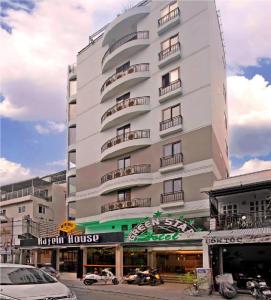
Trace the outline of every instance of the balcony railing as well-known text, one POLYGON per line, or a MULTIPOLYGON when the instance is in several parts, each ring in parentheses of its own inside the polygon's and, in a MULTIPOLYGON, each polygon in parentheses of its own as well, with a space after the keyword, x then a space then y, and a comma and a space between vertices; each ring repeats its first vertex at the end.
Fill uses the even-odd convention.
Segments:
POLYGON ((110 148, 115 145, 128 141, 137 139, 148 138, 150 137, 150 130, 138 130, 134 131, 131 131, 127 133, 122 135, 118 135, 115 137, 106 142, 102 147, 101 150, 102 153, 109 148, 110 148))
POLYGON ((168 86, 162 87, 159 88, 159 96, 163 96, 164 95, 181 87, 181 81, 182 80, 178 79, 177 80, 170 83, 169 84, 168 86))
POLYGON ((177 44, 172 45, 166 49, 162 50, 158 55, 159 57, 159 61, 163 60, 164 59, 170 55, 180 50, 180 42, 175 43, 177 44))
POLYGON ((127 176, 135 174, 150 173, 151 169, 151 165, 149 164, 144 164, 140 165, 133 165, 128 167, 115 170, 108 173, 101 177, 101 183, 104 183, 110 180, 125 176, 127 176))
POLYGON ((160 123, 160 131, 162 131, 175 126, 182 124, 182 116, 180 115, 178 116, 176 116, 170 119, 165 120, 161 122, 160 123))
POLYGON ((179 191, 177 192, 167 193, 161 194, 161 196, 160 200, 162 204, 173 202, 182 201, 184 200, 184 193, 183 191, 179 191))
POLYGON ((163 25, 169 21, 175 18, 180 15, 180 11, 178 7, 177 8, 171 11, 166 15, 162 17, 159 19, 158 20, 158 25, 159 27, 163 25))
POLYGON ((134 199, 126 200, 122 201, 118 201, 103 205, 101 208, 101 213, 122 209, 132 208, 145 207, 150 207, 151 205, 151 198, 136 198, 134 199))
POLYGON ((101 92, 102 94, 105 89, 105 88, 113 83, 117 80, 128 74, 131 74, 135 72, 144 72, 149 71, 149 64, 147 63, 140 63, 142 64, 137 64, 130 66, 127 70, 119 72, 118 72, 109 77, 102 86, 101 88, 101 92))
POLYGON ((17 191, 9 192, 3 192, 2 190, 0 197, 1 201, 3 201, 18 198, 28 196, 30 195, 47 200, 49 200, 52 198, 48 196, 48 190, 41 190, 34 187, 29 187, 17 191))
POLYGON ((128 42, 133 40, 144 39, 148 39, 149 37, 149 31, 137 31, 139 32, 134 32, 127 35, 123 37, 114 43, 105 53, 102 59, 102 64, 103 64, 106 57, 117 49, 121 46, 128 42))
POLYGON ((144 97, 139 97, 126 99, 117 103, 117 104, 107 110, 103 115, 101 119, 101 123, 102 122, 108 117, 121 110, 125 108, 134 106, 139 105, 146 105, 150 103, 150 97, 148 96, 142 96, 144 97))
POLYGON ((178 153, 176 154, 160 158, 160 167, 166 167, 172 165, 178 164, 183 162, 183 153, 178 153))
POLYGON ((271 225, 271 212, 257 211, 259 212, 250 213, 226 214, 222 214, 215 216, 215 217, 217 221, 217 230, 225 230, 238 229, 253 228, 270 227, 271 225))
POLYGON ((75 74, 76 72, 76 64, 75 63, 73 64, 68 66, 68 73, 71 74, 71 73, 75 74))

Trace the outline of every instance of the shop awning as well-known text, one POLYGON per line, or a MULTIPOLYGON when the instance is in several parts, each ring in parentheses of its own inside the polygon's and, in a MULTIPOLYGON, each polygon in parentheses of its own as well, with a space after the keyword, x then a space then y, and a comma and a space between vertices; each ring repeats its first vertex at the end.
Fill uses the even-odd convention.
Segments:
POLYGON ((235 244, 258 243, 271 243, 271 230, 270 226, 265 228, 256 228, 240 229, 232 230, 214 231, 210 232, 206 237, 205 235, 205 240, 208 245, 229 244, 235 244))

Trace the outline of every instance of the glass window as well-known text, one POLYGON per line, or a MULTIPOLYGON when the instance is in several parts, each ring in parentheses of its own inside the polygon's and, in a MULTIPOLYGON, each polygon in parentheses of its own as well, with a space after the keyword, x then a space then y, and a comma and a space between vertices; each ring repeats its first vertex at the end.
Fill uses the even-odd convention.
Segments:
POLYGON ((118 196, 118 201, 123 201, 132 199, 131 198, 131 190, 129 189, 124 189, 126 190, 122 190, 118 191, 117 198, 118 196))
POLYGON ((69 96, 75 95, 77 91, 77 82, 76 80, 72 80, 70 81, 69 82, 69 96))
POLYGON ((76 151, 72 151, 68 153, 68 169, 76 168, 76 151))
POLYGON ((117 103, 125 100, 130 98, 130 92, 127 93, 116 98, 116 101, 117 103))
POLYGON ((129 131, 130 133, 130 124, 128 124, 124 126, 117 129, 117 135, 124 135, 128 133, 129 131))
POLYGON ((130 65, 130 61, 126 62, 126 63, 122 65, 117 68, 116 69, 116 73, 124 72, 125 71, 129 69, 130 65))
POLYGON ((166 87, 168 86, 172 83, 179 79, 179 68, 177 68, 162 76, 162 87, 166 87))
POLYGON ((72 177, 68 177, 68 195, 71 196, 75 195, 76 191, 76 176, 70 176, 72 177))
POLYGON ((71 145, 76 143, 76 127, 69 127, 68 132, 68 144, 71 145))
POLYGON ((179 141, 174 143, 168 144, 163 146, 163 153, 165 157, 175 155, 173 154, 177 154, 181 153, 181 142, 179 141))
POLYGON ((24 206, 19 206, 18 208, 18 212, 21 213, 25 212, 26 207, 24 206))
POLYGON ((170 74, 170 81, 171 83, 179 79, 179 68, 176 69, 171 71, 170 74))
POLYGON ((170 181, 165 181, 164 184, 164 193, 172 193, 173 191, 172 184, 172 180, 168 180, 170 181))
POLYGON ((39 213, 41 214, 45 214, 46 212, 46 207, 42 205, 39 205, 38 210, 39 213))
POLYGON ((75 220, 76 216, 76 202, 68 202, 68 219, 71 220, 75 220))
POLYGON ((174 2, 168 5, 162 9, 161 10, 161 17, 165 16, 166 15, 178 7, 178 5, 177 1, 174 2))
POLYGON ((166 158, 167 157, 172 155, 172 144, 167 144, 169 145, 164 145, 163 148, 163 154, 166 158))
POLYGON ((169 48, 177 43, 178 43, 179 39, 178 33, 177 35, 175 35, 166 40, 161 43, 161 50, 164 50, 169 49, 169 48))
POLYGON ((182 179, 180 178, 175 179, 166 181, 164 181, 164 192, 165 194, 169 193, 173 193, 178 192, 182 190, 182 179))
POLYGON ((177 179, 173 180, 173 190, 174 192, 181 191, 182 189, 182 184, 181 179, 177 179))
POLYGON ((69 121, 70 121, 74 120, 76 117, 76 103, 72 103, 70 104, 69 105, 69 117, 68 115, 69 121))
POLYGON ((169 5, 169 10, 170 12, 174 10, 178 7, 178 5, 177 1, 169 5))
POLYGON ((124 157, 126 158, 119 159, 118 162, 118 169, 120 169, 125 168, 130 166, 130 157, 124 157))
POLYGON ((169 86, 170 82, 170 76, 168 72, 167 74, 163 75, 162 78, 162 86, 163 88, 169 86))
POLYGON ((177 154, 181 153, 181 142, 177 142, 172 144, 173 145, 172 149, 173 147, 173 155, 176 154, 177 154))
POLYGON ((172 117, 180 116, 181 112, 180 114, 180 104, 164 109, 162 112, 162 121, 168 120, 174 118, 172 117))

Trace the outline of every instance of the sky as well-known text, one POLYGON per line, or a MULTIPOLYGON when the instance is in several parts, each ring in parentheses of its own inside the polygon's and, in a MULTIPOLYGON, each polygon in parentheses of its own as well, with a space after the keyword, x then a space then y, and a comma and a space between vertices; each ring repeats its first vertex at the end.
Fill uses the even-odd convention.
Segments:
MULTIPOLYGON (((75 62, 77 52, 88 44, 88 36, 115 18, 117 14, 134 5, 138 1, 124 0, 1 0, 0 5, 0 37, 1 49, 0 72, 0 101, 1 133, 0 184, 5 184, 66 169, 66 82, 68 65, 75 62)), ((220 12, 224 41, 226 49, 227 73, 227 88, 229 116, 229 141, 231 176, 271 168, 271 20, 271 0, 216 0, 217 6, 220 12)))

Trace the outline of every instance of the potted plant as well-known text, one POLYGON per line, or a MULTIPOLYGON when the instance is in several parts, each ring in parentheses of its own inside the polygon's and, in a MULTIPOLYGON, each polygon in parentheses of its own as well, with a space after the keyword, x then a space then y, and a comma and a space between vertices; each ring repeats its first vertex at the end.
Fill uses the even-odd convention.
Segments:
POLYGON ((121 143, 121 139, 119 138, 118 137, 115 143, 117 144, 121 143))
POLYGON ((129 101, 129 106, 133 106, 135 104, 134 100, 130 100, 132 101, 129 101))
POLYGON ((112 143, 110 142, 109 143, 108 141, 107 146, 109 149, 112 145, 112 143))
POLYGON ((116 80, 117 79, 118 79, 122 77, 122 73, 121 73, 117 74, 116 80))
POLYGON ((111 110, 110 112, 109 110, 106 115, 109 116, 112 114, 111 110))
POLYGON ((132 168, 127 168, 126 170, 126 174, 129 175, 130 175, 132 170, 130 169, 132 168))
POLYGON ((118 106, 117 107, 117 111, 120 111, 122 108, 122 106, 120 105, 118 106))
POLYGON ((132 133, 131 132, 128 136, 129 141, 130 140, 134 139, 134 134, 132 133))
POLYGON ((132 202, 131 201, 127 201, 127 207, 131 207, 132 206, 132 202))
POLYGON ((109 210, 114 210, 114 205, 112 204, 109 205, 109 210))
POLYGON ((110 174, 108 175, 107 176, 107 181, 112 179, 112 175, 110 174))
POLYGON ((115 172, 115 177, 120 177, 121 175, 120 171, 119 173, 118 171, 116 174, 115 172))
POLYGON ((119 209, 123 208, 123 204, 120 202, 119 204, 118 202, 118 207, 119 209))
POLYGON ((132 67, 128 70, 128 74, 130 74, 134 72, 134 68, 132 67))

